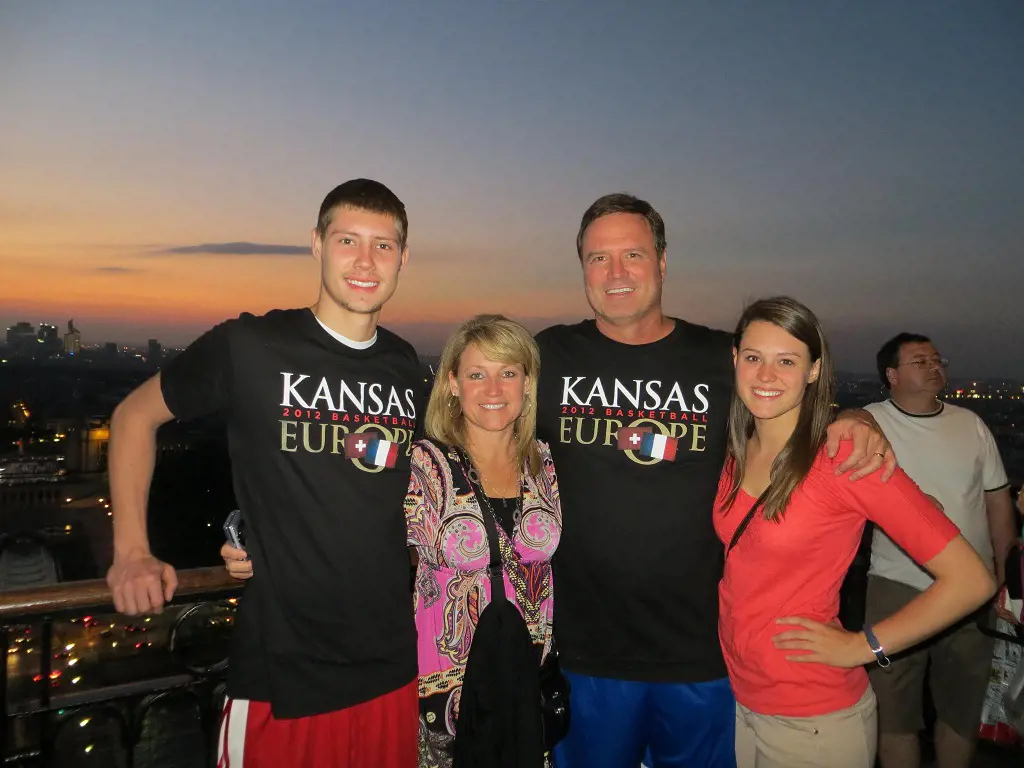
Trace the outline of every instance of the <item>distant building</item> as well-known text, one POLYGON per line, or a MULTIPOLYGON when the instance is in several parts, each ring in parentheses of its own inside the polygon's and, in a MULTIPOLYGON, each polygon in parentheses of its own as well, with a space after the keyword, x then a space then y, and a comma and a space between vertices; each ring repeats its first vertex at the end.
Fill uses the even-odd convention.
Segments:
POLYGON ((23 321, 8 327, 6 333, 6 338, 7 344, 11 351, 16 355, 32 354, 37 343, 36 331, 32 324, 23 321))
POLYGON ((70 472, 98 472, 106 469, 110 431, 110 423, 108 418, 89 418, 87 419, 70 419, 51 422, 53 426, 57 426, 60 430, 59 434, 65 437, 63 451, 65 457, 64 468, 70 472))
POLYGON ((36 484, 55 483, 63 479, 66 474, 62 459, 54 456, 28 457, 20 456, 16 458, 0 459, 0 486, 36 484))
POLYGON ((10 409, 10 414, 9 425, 16 427, 24 427, 27 423, 31 415, 25 402, 20 400, 13 403, 10 409))
POLYGON ((29 339, 34 340, 36 332, 33 326, 29 322, 22 321, 8 327, 6 333, 6 340, 9 345, 15 345, 29 339))
POLYGON ((151 364, 157 364, 162 360, 163 354, 163 350, 162 346, 157 339, 149 339, 148 341, 147 362, 151 364))
POLYGON ((63 344, 62 340, 59 334, 57 326, 46 323, 41 323, 38 328, 36 337, 38 352, 41 352, 44 357, 49 357, 57 354, 61 351, 63 344))
POLYGON ((71 356, 78 355, 81 351, 81 332, 74 327, 73 319, 68 321, 68 331, 64 335, 64 353, 71 356))
POLYGON ((103 357, 110 360, 118 359, 119 355, 117 344, 113 342, 108 342, 104 344, 103 351, 103 357))
POLYGON ((53 343, 59 341, 58 328, 54 325, 46 323, 40 323, 37 333, 37 340, 44 343, 53 343))

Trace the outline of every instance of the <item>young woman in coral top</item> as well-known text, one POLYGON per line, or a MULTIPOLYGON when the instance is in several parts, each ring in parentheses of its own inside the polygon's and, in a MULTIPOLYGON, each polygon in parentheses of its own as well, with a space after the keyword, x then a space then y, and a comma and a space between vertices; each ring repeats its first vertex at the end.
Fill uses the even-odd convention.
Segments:
POLYGON ((901 470, 884 484, 877 473, 853 482, 834 473, 850 448, 829 459, 824 446, 835 390, 833 366, 823 330, 811 310, 790 298, 758 300, 743 313, 736 330, 734 345, 736 387, 730 414, 730 449, 716 501, 714 523, 727 551, 724 575, 720 585, 720 638, 737 702, 736 745, 738 768, 873 768, 877 742, 875 701, 864 666, 870 663, 888 664, 888 657, 938 632, 983 603, 994 591, 993 579, 979 557, 944 514, 901 470), (874 521, 936 577, 934 585, 897 613, 873 626, 844 629, 837 620, 840 586, 857 549, 866 520, 874 521))

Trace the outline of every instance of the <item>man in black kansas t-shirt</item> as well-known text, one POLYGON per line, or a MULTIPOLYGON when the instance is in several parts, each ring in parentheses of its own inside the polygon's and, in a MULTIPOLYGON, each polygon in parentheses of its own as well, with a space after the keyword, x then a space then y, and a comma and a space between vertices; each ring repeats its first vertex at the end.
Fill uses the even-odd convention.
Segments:
POLYGON ((176 587, 175 569, 151 556, 146 531, 146 498, 155 458, 155 430, 166 421, 217 412, 227 425, 235 492, 246 523, 246 548, 257 570, 241 601, 229 659, 228 694, 219 742, 220 761, 240 766, 327 765, 360 768, 371 765, 415 768, 417 757, 416 649, 402 503, 408 484, 410 447, 421 411, 416 354, 408 343, 377 325, 381 307, 392 296, 407 255, 407 219, 403 203, 381 183, 360 178, 340 185, 325 197, 310 240, 321 273, 320 298, 311 308, 272 311, 260 317, 247 314, 211 329, 118 406, 111 421, 110 478, 114 515, 114 562, 107 576, 117 610, 132 615, 159 611, 176 587))
MULTIPOLYGON (((610 195, 597 200, 584 215, 576 244, 594 320, 549 328, 538 335, 542 363, 538 395, 538 432, 550 445, 560 484, 564 534, 554 563, 556 644, 571 685, 571 731, 555 750, 558 768, 636 768, 642 757, 650 768, 733 768, 735 707, 718 640, 718 582, 722 574, 723 548, 712 528, 712 507, 726 451, 726 424, 733 387, 731 335, 663 315, 661 299, 667 264, 664 221, 649 203, 628 195, 610 195)), ((868 469, 877 468, 889 446, 868 419, 854 417, 832 427, 829 444, 854 432, 856 458, 868 469)))

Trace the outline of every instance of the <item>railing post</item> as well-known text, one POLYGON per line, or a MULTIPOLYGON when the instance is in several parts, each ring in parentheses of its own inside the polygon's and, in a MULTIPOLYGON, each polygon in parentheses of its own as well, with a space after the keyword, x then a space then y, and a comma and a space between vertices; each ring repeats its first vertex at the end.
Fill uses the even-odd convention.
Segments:
POLYGON ((48 617, 43 618, 41 632, 42 658, 40 663, 43 689, 40 695, 41 714, 39 734, 42 762, 43 766, 49 766, 53 746, 50 742, 50 713, 51 697, 50 693, 53 651, 52 646, 53 627, 52 620, 48 617))
POLYGON ((0 714, 2 714, 2 731, 0 731, 0 764, 5 764, 7 755, 7 739, 9 728, 7 705, 8 699, 7 693, 8 681, 8 661, 9 637, 7 625, 1 625, 0 630, 0 651, 2 651, 2 670, 0 670, 0 714))

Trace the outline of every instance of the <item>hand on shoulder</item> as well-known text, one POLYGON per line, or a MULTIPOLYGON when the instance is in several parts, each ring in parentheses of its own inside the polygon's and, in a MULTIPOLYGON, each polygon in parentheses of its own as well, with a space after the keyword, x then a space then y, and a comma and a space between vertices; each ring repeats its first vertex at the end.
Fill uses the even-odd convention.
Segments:
POLYGON ((835 473, 839 475, 850 473, 849 478, 853 482, 882 470, 878 479, 883 483, 888 481, 896 471, 898 464, 892 446, 869 412, 859 409, 842 411, 827 430, 826 451, 830 457, 838 459, 842 448, 848 444, 848 451, 835 467, 835 473))

